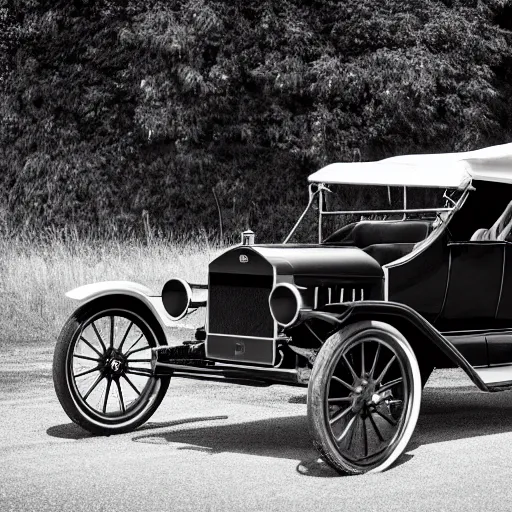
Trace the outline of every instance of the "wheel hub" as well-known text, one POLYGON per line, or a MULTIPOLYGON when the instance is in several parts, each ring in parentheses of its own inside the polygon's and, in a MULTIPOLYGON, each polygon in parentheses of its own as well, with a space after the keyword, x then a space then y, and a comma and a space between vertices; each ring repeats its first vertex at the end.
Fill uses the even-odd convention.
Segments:
POLYGON ((381 398, 375 391, 376 387, 376 381, 373 379, 360 378, 354 385, 355 390, 352 394, 353 401, 352 406, 352 410, 357 413, 361 411, 365 405, 370 405, 375 402, 376 397, 381 398))
POLYGON ((104 364, 105 371, 109 374, 113 376, 119 376, 123 374, 126 368, 126 359, 122 353, 114 349, 106 356, 104 364))
POLYGON ((112 359, 110 362, 110 368, 112 373, 117 375, 123 372, 123 363, 121 360, 117 359, 112 359))

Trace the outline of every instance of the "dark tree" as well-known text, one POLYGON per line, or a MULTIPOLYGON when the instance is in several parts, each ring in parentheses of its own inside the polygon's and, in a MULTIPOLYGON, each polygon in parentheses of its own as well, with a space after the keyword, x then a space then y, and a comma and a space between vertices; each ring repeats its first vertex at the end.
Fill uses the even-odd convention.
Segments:
POLYGON ((288 0, 229 0, 69 1, 15 0, 0 10, 0 23, 13 27, 17 50, 9 66, 1 59, 0 122, 0 183, 5 215, 18 226, 61 226, 71 222, 87 230, 113 225, 128 233, 142 230, 144 217, 162 232, 218 229, 217 197, 222 211, 224 230, 230 233, 251 226, 261 239, 280 240, 306 201, 306 175, 328 162, 353 159, 355 153, 368 160, 404 153, 466 150, 512 140, 512 106, 511 3, 503 1, 375 0, 318 1, 288 0))

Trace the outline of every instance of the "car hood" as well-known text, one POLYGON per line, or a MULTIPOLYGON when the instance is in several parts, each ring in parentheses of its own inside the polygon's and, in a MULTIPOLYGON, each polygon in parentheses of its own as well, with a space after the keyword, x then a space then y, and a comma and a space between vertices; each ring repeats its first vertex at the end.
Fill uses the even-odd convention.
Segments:
POLYGON ((210 272, 218 272, 236 274, 255 274, 268 275, 269 271, 281 276, 293 276, 297 285, 304 284, 309 280, 320 281, 326 278, 331 282, 335 281, 374 280, 383 278, 383 270, 376 260, 358 248, 333 246, 279 244, 281 245, 262 245, 240 246, 230 249, 211 262, 209 268, 210 272))

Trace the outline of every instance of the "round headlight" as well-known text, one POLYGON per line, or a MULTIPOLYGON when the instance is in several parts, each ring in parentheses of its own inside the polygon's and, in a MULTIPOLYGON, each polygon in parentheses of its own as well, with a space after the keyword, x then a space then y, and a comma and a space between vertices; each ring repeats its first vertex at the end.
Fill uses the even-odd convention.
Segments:
POLYGON ((169 315, 174 320, 179 320, 184 317, 187 313, 190 305, 192 294, 191 288, 187 282, 177 277, 166 282, 162 290, 162 301, 165 309, 169 315))
POLYGON ((275 286, 269 297, 269 305, 272 316, 277 323, 285 327, 288 327, 294 324, 297 320, 302 306, 302 297, 296 287, 288 283, 280 283, 275 286))

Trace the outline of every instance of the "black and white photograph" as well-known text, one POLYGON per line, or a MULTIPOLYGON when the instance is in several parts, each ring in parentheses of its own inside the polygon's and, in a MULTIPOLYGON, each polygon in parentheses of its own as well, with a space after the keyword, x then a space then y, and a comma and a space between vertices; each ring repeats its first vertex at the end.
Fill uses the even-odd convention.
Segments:
POLYGON ((287 512, 311 510, 353 512, 510 511, 512 463, 512 0, 0 0, 0 512, 287 512))

